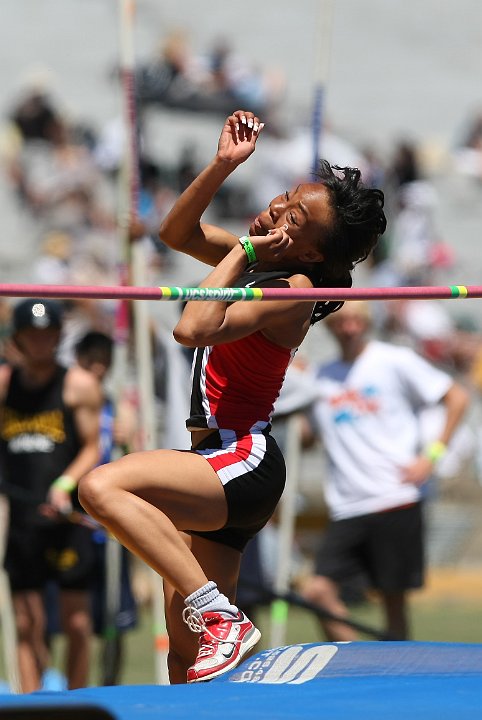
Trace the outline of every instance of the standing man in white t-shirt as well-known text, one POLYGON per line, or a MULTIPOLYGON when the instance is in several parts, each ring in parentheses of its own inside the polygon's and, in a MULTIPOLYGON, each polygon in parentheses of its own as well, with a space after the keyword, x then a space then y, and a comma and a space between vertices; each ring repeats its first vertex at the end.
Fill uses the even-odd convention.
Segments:
MULTIPOLYGON (((340 584, 362 573, 366 575, 372 587, 380 592, 386 616, 386 633, 394 639, 408 639, 406 591, 423 586, 424 564, 421 488, 442 456, 469 403, 468 393, 447 374, 431 365, 409 348, 380 342, 369 338, 371 324, 368 304, 358 301, 351 301, 325 321, 340 348, 340 358, 321 367, 318 372, 319 398, 314 407, 315 425, 325 448, 328 464, 324 490, 330 519, 317 555, 315 572, 303 588, 304 597, 338 616, 348 616, 348 611, 339 594, 340 584), (445 422, 439 437, 425 447, 420 447, 419 410, 439 403, 445 405, 445 422)), ((356 639, 356 633, 343 623, 325 620, 322 626, 329 640, 344 641, 356 639)))

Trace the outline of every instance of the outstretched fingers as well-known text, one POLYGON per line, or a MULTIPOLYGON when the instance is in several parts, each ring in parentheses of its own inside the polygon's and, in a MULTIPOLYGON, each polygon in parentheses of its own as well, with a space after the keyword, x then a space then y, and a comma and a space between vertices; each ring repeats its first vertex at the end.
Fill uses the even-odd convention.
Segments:
POLYGON ((232 115, 228 116, 223 127, 218 146, 218 155, 224 160, 238 164, 243 162, 254 152, 257 140, 264 125, 260 122, 258 117, 251 112, 243 110, 237 110, 232 115))
POLYGON ((261 123, 258 117, 253 112, 242 110, 237 110, 228 119, 233 135, 238 141, 242 141, 246 140, 250 141, 258 136, 264 127, 264 123, 261 123))

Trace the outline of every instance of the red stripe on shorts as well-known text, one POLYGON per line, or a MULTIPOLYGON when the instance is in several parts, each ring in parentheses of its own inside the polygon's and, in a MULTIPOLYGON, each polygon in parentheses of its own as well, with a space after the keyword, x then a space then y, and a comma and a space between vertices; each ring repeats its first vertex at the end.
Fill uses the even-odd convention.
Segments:
POLYGON ((222 469, 230 466, 241 461, 247 460, 251 452, 253 445, 253 440, 251 434, 237 439, 234 449, 224 449, 216 450, 214 456, 206 457, 206 458, 216 472, 222 469))

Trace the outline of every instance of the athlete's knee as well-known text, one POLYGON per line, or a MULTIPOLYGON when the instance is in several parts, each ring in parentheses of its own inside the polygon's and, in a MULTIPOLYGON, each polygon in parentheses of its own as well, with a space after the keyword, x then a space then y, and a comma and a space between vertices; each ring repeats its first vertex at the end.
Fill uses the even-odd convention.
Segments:
POLYGON ((95 517, 106 517, 109 505, 109 499, 112 503, 112 491, 115 484, 115 472, 110 465, 102 465, 91 471, 80 480, 78 488, 78 494, 79 500, 83 507, 87 512, 95 517))
POLYGON ((32 632, 32 624, 26 614, 17 612, 15 619, 16 631, 17 637, 20 642, 27 640, 31 636, 32 632))
POLYGON ((335 582, 326 576, 314 575, 307 579, 302 589, 302 596, 309 602, 322 605, 325 605, 338 598, 338 588, 335 582))
POLYGON ((15 613, 15 624, 17 637, 19 642, 30 642, 40 634, 43 630, 44 624, 40 618, 36 618, 32 615, 21 610, 17 609, 15 613))
POLYGON ((63 630, 69 639, 75 643, 84 641, 88 639, 92 632, 92 624, 90 615, 87 610, 78 610, 69 614, 66 618, 63 630))

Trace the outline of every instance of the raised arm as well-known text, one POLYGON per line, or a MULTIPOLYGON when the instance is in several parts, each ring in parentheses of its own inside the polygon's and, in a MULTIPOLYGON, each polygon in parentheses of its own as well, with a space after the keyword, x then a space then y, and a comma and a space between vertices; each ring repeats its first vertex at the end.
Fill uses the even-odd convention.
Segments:
POLYGON ((250 112, 239 110, 228 117, 225 122, 219 139, 217 153, 213 159, 207 166, 180 196, 163 222, 159 234, 161 241, 171 248, 186 253, 199 260, 213 266, 217 265, 237 243, 237 237, 232 233, 219 227, 201 223, 201 218, 216 193, 230 174, 254 152, 256 143, 263 126, 257 117, 250 112))

